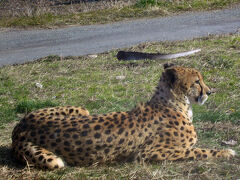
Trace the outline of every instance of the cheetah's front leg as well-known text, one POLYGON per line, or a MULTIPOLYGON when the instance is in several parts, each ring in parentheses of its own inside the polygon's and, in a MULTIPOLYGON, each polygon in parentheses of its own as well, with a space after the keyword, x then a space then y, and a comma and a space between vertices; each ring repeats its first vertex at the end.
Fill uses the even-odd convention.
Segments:
POLYGON ((233 157, 237 154, 236 153, 234 150, 230 149, 221 150, 211 149, 192 148, 184 151, 185 155, 185 158, 183 159, 198 159, 196 160, 205 159, 209 159, 226 158, 228 159, 233 157))
POLYGON ((233 157, 236 155, 235 151, 231 149, 221 150, 206 149, 196 148, 193 148, 189 149, 155 149, 151 151, 146 153, 142 153, 140 158, 137 159, 141 159, 145 161, 153 161, 172 160, 170 161, 179 160, 205 160, 209 159, 226 158, 228 159, 233 157))

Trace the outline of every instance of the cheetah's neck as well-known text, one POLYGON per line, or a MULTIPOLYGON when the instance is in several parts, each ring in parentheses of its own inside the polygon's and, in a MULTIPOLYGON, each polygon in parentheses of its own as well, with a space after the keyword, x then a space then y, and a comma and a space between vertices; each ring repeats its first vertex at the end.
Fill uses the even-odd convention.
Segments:
POLYGON ((183 94, 177 94, 169 87, 165 81, 161 79, 158 85, 154 94, 150 100, 149 103, 152 104, 160 104, 175 110, 182 113, 191 121, 193 116, 192 109, 189 99, 183 94))

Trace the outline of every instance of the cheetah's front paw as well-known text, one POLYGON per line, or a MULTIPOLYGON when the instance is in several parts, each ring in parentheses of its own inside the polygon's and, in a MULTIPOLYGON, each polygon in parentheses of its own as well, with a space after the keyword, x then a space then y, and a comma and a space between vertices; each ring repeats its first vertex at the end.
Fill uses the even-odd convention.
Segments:
POLYGON ((236 154, 236 152, 234 150, 230 149, 225 149, 227 150, 223 150, 222 155, 223 157, 228 159, 233 158, 236 154))

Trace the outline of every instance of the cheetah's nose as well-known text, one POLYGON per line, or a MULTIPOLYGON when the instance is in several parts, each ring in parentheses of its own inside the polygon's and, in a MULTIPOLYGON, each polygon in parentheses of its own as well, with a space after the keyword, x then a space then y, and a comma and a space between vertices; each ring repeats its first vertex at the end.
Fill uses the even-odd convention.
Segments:
POLYGON ((207 91, 206 94, 209 96, 212 92, 211 91, 207 91))

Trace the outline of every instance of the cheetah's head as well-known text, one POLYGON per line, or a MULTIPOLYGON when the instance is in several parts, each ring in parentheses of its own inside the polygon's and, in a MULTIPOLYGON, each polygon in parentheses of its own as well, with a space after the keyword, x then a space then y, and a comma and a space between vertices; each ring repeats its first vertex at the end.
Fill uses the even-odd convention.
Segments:
POLYGON ((197 103, 201 105, 203 105, 206 101, 211 93, 211 92, 208 86, 204 83, 203 78, 200 72, 193 68, 178 67, 173 65, 165 65, 164 68, 165 68, 165 72, 163 74, 166 79, 167 82, 171 89, 178 95, 182 94, 187 97, 191 104, 192 103, 197 103))

